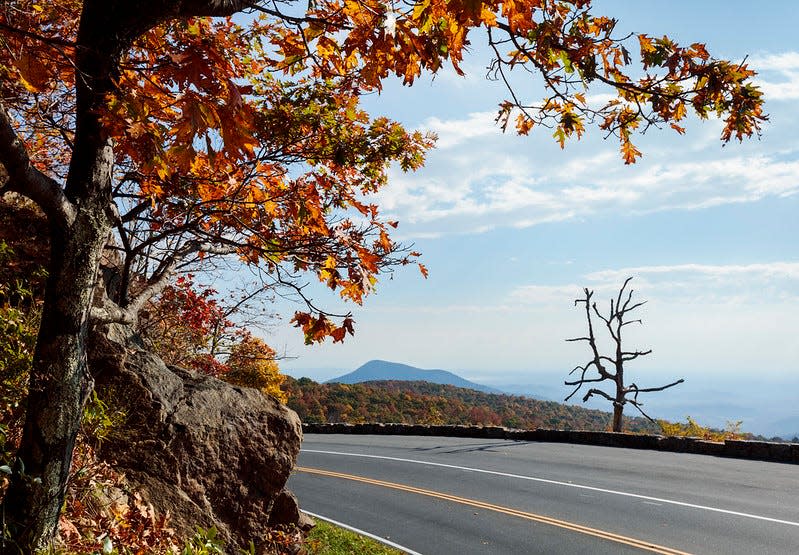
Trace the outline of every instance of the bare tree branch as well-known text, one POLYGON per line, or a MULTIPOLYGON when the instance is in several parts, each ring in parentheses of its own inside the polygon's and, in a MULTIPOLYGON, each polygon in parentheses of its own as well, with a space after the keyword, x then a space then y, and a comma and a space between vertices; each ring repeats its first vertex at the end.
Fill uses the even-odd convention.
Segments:
POLYGON ((583 402, 587 402, 593 395, 599 395, 616 404, 616 400, 605 392, 601 390, 597 389, 590 389, 583 398, 583 402))
POLYGON ((655 420, 646 413, 641 407, 642 403, 632 399, 629 399, 628 402, 634 406, 643 416, 653 423, 657 423, 657 421, 655 420))
POLYGON ((588 337, 579 337, 577 338, 573 338, 564 340, 567 342, 586 341, 590 341, 592 340, 588 337))
POLYGON ((684 379, 679 379, 669 384, 660 387, 644 388, 639 388, 633 384, 629 387, 634 388, 635 394, 641 393, 661 391, 673 387, 682 383, 684 383, 684 379))
POLYGON ((624 352, 620 353, 622 354, 621 360, 625 362, 634 360, 642 356, 648 355, 652 353, 651 349, 646 351, 624 352))

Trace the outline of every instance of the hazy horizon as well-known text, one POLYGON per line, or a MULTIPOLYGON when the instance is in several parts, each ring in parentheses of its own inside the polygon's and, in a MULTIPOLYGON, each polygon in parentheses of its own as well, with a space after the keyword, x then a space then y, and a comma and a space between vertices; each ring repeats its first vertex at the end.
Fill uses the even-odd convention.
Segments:
MULTIPOLYGON (((720 381, 716 378, 664 372, 641 374, 630 369, 630 379, 642 385, 661 385, 672 379, 685 378, 686 382, 670 390, 650 394, 643 398, 646 410, 652 417, 684 422, 689 415, 703 425, 722 429, 728 424, 743 420, 742 430, 769 437, 778 436, 789 439, 799 434, 799 418, 791 401, 796 398, 795 391, 799 390, 799 375, 764 379, 755 374, 736 376, 720 381)), ((419 367, 424 370, 445 370, 470 381, 495 388, 511 394, 529 394, 562 403, 572 388, 563 384, 569 372, 537 371, 507 375, 483 370, 419 367)), ((356 370, 360 365, 350 368, 288 368, 283 371, 294 378, 307 377, 321 383, 356 370)), ((584 403, 576 396, 568 403, 608 411, 610 404, 599 399, 584 403)), ((639 413, 629 406, 624 413, 634 417, 639 413)), ((408 364, 400 360, 376 359, 403 364, 408 364)))

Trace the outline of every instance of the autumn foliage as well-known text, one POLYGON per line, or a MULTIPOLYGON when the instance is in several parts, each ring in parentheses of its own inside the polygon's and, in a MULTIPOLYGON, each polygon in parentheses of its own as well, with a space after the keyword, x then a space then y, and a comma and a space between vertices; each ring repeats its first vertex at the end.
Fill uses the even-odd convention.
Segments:
POLYGON ((670 422, 663 420, 657 420, 663 434, 667 436, 680 437, 691 437, 711 441, 722 442, 728 440, 749 440, 754 438, 753 434, 741 431, 742 421, 730 422, 729 420, 724 430, 715 429, 703 426, 691 417, 687 415, 685 423, 677 422, 670 422))
POLYGON ((223 341, 231 339, 233 323, 229 319, 213 295, 217 292, 209 287, 198 291, 194 284, 193 277, 189 275, 178 278, 175 284, 166 287, 157 299, 153 301, 143 313, 138 326, 140 332, 147 345, 168 364, 194 369, 212 375, 219 376, 227 370, 216 357, 222 346, 223 341))
MULTIPOLYGON (((524 429, 544 428, 605 431, 610 428, 611 418, 607 412, 513 395, 496 395, 458 387, 424 382, 382 381, 354 384, 319 384, 307 378, 295 379, 288 377, 284 386, 288 394, 288 406, 297 412, 304 422, 342 422, 355 423, 374 422, 443 425, 490 425, 524 429)), ((627 417, 624 423, 630 432, 659 433, 658 426, 643 418, 627 417)))
POLYGON ((191 369, 220 378, 236 385, 254 388, 285 402, 285 394, 280 388, 284 378, 279 370, 276 351, 246 328, 236 324, 231 318, 235 317, 237 305, 225 307, 216 296, 217 292, 212 288, 198 286, 190 274, 179 278, 147 306, 138 325, 139 332, 150 349, 161 357, 165 363, 191 369))
POLYGON ((267 394, 271 395, 285 403, 287 399, 286 393, 280 388, 286 378, 279 371, 276 359, 276 352, 259 338, 248 334, 241 341, 234 345, 226 362, 229 370, 223 377, 227 382, 246 387, 256 388, 267 394))

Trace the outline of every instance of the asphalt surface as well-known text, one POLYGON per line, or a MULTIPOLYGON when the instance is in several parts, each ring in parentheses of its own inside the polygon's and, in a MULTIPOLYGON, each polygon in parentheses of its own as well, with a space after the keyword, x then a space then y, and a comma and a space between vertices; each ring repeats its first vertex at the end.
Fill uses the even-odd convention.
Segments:
POLYGON ((694 455, 579 445, 457 438, 398 436, 309 435, 305 437, 296 472, 289 479, 289 487, 298 497, 302 508, 385 538, 423 555, 571 553, 596 554, 641 553, 754 554, 799 554, 799 466, 694 455))

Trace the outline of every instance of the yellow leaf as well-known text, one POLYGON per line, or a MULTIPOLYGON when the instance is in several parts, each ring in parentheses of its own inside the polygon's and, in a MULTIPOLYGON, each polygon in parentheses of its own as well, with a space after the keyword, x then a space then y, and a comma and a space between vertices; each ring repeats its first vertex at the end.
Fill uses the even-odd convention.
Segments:
POLYGON ((497 23, 497 17, 495 13, 489 9, 484 5, 483 5, 480 18, 487 27, 495 27, 497 23))

